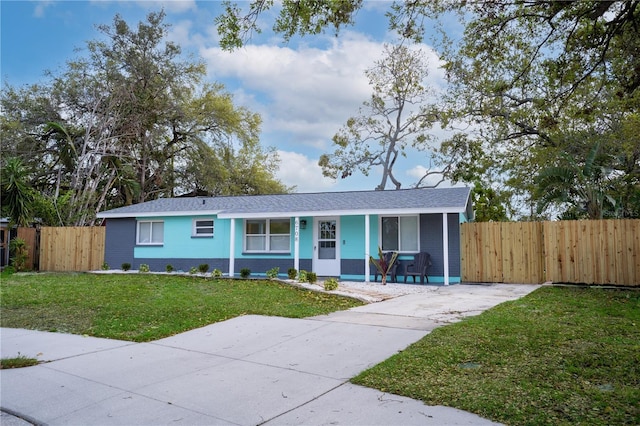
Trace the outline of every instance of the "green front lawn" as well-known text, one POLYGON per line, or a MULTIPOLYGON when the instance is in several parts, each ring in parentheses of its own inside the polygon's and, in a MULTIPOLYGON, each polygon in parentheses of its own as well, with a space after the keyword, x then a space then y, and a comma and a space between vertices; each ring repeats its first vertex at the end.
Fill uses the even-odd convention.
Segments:
POLYGON ((354 383, 422 400, 429 405, 445 405, 473 412, 496 421, 514 425, 603 425, 640 424, 640 291, 546 287, 516 301, 506 303, 456 324, 439 328, 406 350, 356 377, 354 383))
POLYGON ((2 274, 0 288, 0 326, 64 332, 140 342, 154 340, 245 314, 252 314, 300 318, 334 312, 363 304, 353 299, 295 288, 275 281, 214 279, 188 276, 141 274, 64 274, 42 273, 38 274, 2 274))

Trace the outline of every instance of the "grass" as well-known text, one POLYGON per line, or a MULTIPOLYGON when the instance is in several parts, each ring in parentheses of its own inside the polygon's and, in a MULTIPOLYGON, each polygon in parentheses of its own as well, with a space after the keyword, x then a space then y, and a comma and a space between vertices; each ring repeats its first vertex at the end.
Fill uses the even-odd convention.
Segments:
POLYGON ((444 405, 466 410, 502 423, 516 425, 585 425, 640 424, 640 291, 545 287, 519 300, 502 304, 478 316, 436 330, 404 351, 354 378, 355 383, 422 400, 429 405, 444 405))
POLYGON ((34 358, 30 358, 23 355, 18 355, 17 357, 9 358, 4 358, 0 359, 0 369, 22 368, 36 365, 40 362, 34 358))
POLYGON ((246 314, 253 314, 299 318, 323 314, 363 304, 353 299, 296 288, 273 281, 210 279, 200 277, 145 274, 55 274, 51 273, 31 274, 2 274, 0 286, 0 326, 63 332, 139 342, 150 341, 246 314))

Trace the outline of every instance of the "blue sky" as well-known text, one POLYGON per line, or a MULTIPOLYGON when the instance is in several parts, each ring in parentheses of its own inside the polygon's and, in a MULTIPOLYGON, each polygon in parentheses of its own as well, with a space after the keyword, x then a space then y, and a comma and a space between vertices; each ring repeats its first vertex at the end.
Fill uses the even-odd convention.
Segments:
MULTIPOLYGON (((220 2, 183 0, 163 1, 2 1, 0 5, 1 42, 0 75, 3 83, 18 86, 46 81, 45 70, 60 70, 66 61, 85 54, 86 41, 103 37, 94 26, 111 23, 117 12, 133 26, 144 19, 147 13, 164 9, 167 14, 166 22, 171 24, 170 39, 180 44, 185 54, 190 54, 206 62, 208 80, 223 83, 228 91, 233 94, 235 103, 260 114, 263 119, 261 144, 277 148, 281 161, 278 177, 287 185, 295 185, 298 192, 362 190, 374 189, 380 181, 380 170, 372 170, 368 177, 355 173, 347 179, 334 181, 323 177, 317 162, 321 154, 332 152, 331 138, 372 94, 363 70, 371 67, 381 54, 384 42, 393 42, 393 35, 388 33, 384 12, 388 10, 389 2, 369 1, 358 13, 356 25, 343 31, 338 39, 330 31, 325 35, 295 39, 287 44, 269 31, 269 25, 245 47, 235 52, 224 52, 219 48, 214 19, 222 10, 220 2)), ((407 158, 401 158, 395 166, 395 174, 406 188, 416 182, 430 163, 426 153, 410 152, 407 158)), ((428 84, 442 88, 443 78, 435 53, 426 44, 422 49, 428 57, 431 70, 428 84)), ((436 137, 443 132, 435 130, 436 137)))

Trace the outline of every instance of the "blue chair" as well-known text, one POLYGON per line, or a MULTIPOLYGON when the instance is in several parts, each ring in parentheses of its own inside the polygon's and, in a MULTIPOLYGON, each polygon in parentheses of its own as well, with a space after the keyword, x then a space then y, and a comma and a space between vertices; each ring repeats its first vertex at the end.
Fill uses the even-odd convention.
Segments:
POLYGON ((404 280, 405 284, 407 281, 407 277, 410 276, 413 278, 413 282, 416 283, 416 276, 420 276, 420 283, 424 285, 425 279, 428 284, 427 270, 432 264, 430 257, 430 254, 423 252, 415 254, 413 262, 405 266, 404 280))

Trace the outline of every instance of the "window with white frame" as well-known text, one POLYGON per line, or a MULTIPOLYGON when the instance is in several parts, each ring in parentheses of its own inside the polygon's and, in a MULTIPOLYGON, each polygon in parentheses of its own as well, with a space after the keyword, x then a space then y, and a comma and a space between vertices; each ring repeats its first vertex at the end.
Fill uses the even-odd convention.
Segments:
POLYGON ((214 218, 203 218, 201 219, 193 219, 192 234, 193 237, 213 237, 214 233, 214 218))
POLYGON ((164 221, 137 221, 137 236, 136 240, 137 244, 142 245, 162 245, 164 241, 164 221))
POLYGON ((244 236, 245 251, 250 252, 290 252, 290 219, 245 219, 244 236))
POLYGON ((383 251, 415 252, 419 251, 419 224, 418 216, 383 216, 380 223, 381 235, 381 246, 383 251))

